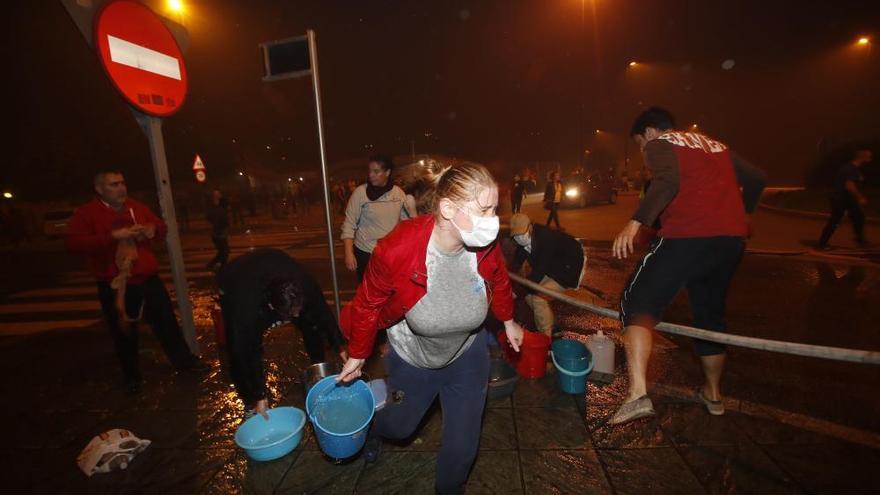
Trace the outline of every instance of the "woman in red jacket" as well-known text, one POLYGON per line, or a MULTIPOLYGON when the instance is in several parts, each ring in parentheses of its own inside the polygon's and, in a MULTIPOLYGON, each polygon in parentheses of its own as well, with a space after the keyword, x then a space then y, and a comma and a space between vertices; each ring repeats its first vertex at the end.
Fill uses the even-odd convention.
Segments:
POLYGON ((389 398, 385 408, 376 415, 364 452, 367 463, 375 460, 381 452, 382 439, 405 439, 413 433, 432 402, 439 394, 443 413, 442 444, 438 458, 435 488, 438 493, 461 493, 478 447, 489 372, 489 358, 483 322, 489 309, 504 325, 508 339, 517 352, 524 332, 513 320, 513 303, 511 287, 502 253, 495 241, 500 226, 497 215, 498 187, 487 168, 474 164, 462 164, 448 169, 437 177, 432 199, 433 215, 425 215, 401 223, 377 245, 354 299, 344 310, 341 319, 343 331, 349 339, 349 357, 338 379, 347 382, 360 376, 362 365, 372 350, 377 330, 386 328, 390 346, 385 358, 389 398))

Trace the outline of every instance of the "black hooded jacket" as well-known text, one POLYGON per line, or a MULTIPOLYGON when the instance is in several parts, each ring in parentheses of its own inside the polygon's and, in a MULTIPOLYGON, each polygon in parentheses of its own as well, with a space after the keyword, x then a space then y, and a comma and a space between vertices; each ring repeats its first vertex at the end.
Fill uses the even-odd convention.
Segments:
POLYGON ((276 249, 259 249, 234 259, 222 268, 218 276, 220 291, 220 298, 231 362, 232 377, 239 395, 247 405, 266 397, 265 378, 262 361, 263 347, 263 333, 277 322, 289 319, 269 307, 269 296, 267 288, 274 280, 291 279, 299 282, 304 292, 303 308, 298 317, 291 320, 302 333, 306 349, 313 363, 324 361, 324 341, 328 342, 336 352, 345 344, 336 319, 326 301, 320 285, 303 266, 284 252, 276 249))

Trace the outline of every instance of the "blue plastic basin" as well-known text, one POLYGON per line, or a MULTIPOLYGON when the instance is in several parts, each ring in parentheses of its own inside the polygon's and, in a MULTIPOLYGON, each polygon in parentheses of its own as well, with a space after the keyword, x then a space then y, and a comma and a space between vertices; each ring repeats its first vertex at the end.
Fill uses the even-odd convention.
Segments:
POLYGON ((268 420, 258 414, 248 419, 239 426, 234 436, 235 443, 244 450, 250 458, 259 461, 273 460, 284 456, 294 450, 302 439, 306 416, 301 409, 293 407, 279 407, 267 410, 268 420))

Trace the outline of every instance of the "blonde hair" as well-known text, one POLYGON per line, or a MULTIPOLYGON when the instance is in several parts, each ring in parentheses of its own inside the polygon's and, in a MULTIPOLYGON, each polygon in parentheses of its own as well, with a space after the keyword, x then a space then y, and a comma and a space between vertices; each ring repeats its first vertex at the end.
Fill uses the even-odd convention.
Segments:
POLYGON ((485 189, 497 187, 497 184, 489 171, 483 165, 467 162, 458 165, 447 167, 440 175, 436 177, 431 200, 432 209, 437 213, 440 200, 445 198, 457 203, 463 203, 477 199, 478 194, 485 189))
POLYGON ((416 201, 418 214, 436 213, 441 199, 446 198, 458 203, 462 203, 476 199, 479 192, 487 188, 497 187, 497 183, 485 166, 470 162, 464 162, 448 165, 433 159, 424 159, 402 167, 397 175, 397 183, 407 194, 412 194, 416 201))

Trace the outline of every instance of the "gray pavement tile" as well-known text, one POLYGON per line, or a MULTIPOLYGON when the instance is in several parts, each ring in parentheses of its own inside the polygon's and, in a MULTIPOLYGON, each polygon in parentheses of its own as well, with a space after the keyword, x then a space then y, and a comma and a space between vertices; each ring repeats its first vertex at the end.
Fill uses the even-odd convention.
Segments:
POLYGON ((84 447, 85 443, 78 445, 84 438, 86 442, 93 436, 105 430, 93 431, 95 426, 104 423, 111 413, 104 411, 84 411, 48 412, 35 410, 30 412, 7 412, 0 414, 0 424, 2 428, 5 448, 12 448, 52 449, 70 447, 84 447))
POLYGON ((363 461, 359 459, 340 465, 335 464, 318 452, 310 451, 302 451, 277 487, 276 494, 284 494, 297 495, 306 493, 311 494, 333 495, 340 494, 352 494, 358 479, 364 467, 363 461))
POLYGON ((490 409, 501 408, 509 408, 513 407, 512 397, 507 397, 500 399, 487 399, 486 408, 490 409))
POLYGON ((740 414, 733 417, 742 430, 755 442, 759 444, 791 444, 795 445, 814 444, 823 444, 835 439, 825 435, 793 426, 780 421, 744 414, 740 414))
POLYGON ((566 494, 612 494, 611 488, 595 451, 591 450, 582 451, 520 451, 522 469, 525 486, 525 494, 543 494, 547 493, 566 494))
POLYGON ((515 450, 517 447, 515 423, 512 409, 486 409, 484 413, 480 443, 480 450, 515 450))
POLYGON ((150 448, 181 448, 191 444, 190 437, 195 434, 197 425, 199 421, 211 415, 209 411, 171 411, 149 410, 139 411, 125 410, 114 415, 105 423, 112 428, 122 428, 130 430, 138 436, 152 441, 150 448))
POLYGON ((660 426, 659 418, 655 416, 639 419, 623 425, 610 425, 608 422, 619 406, 597 406, 588 408, 586 415, 587 427, 591 433, 592 444, 597 448, 634 449, 657 447, 665 447, 670 445, 669 439, 660 426))
POLYGON ((303 438, 299 447, 297 448, 300 449, 310 451, 320 451, 320 447, 312 425, 310 421, 307 420, 303 438))
POLYGON ((615 375, 613 381, 609 383, 601 383, 588 381, 584 404, 593 405, 614 405, 623 403, 627 395, 628 380, 624 371, 615 375))
POLYGON ((831 493, 859 494, 880 493, 880 479, 877 475, 877 470, 880 465, 880 451, 856 444, 834 440, 820 445, 766 445, 761 448, 799 485, 809 492, 818 494, 831 493))
POLYGON ((236 449, 234 442, 234 434, 241 422, 242 418, 241 413, 231 413, 221 410, 211 414, 201 415, 197 417, 194 427, 195 431, 184 444, 184 448, 209 449, 236 449))
POLYGON ((0 451, 0 463, 3 467, 0 471, 0 485, 4 493, 15 494, 33 493, 48 494, 73 493, 112 493, 108 490, 100 490, 93 488, 94 483, 76 466, 76 457, 81 449, 75 448, 67 449, 8 449, 0 451))
POLYGON ((723 416, 711 416, 702 405, 691 403, 689 404, 668 404, 657 406, 658 418, 661 427, 671 441, 677 445, 729 445, 752 442, 740 428, 735 418, 739 414, 729 411, 723 416))
POLYGON ((259 462, 248 459, 243 451, 236 452, 207 484, 200 493, 222 495, 241 493, 260 495, 264 494, 272 495, 300 454, 300 450, 297 448, 286 456, 272 461, 259 462))
POLYGON ((435 467, 437 454, 426 452, 384 452, 375 464, 366 465, 357 484, 357 493, 368 495, 403 494, 408 495, 433 493, 436 469, 435 467))
POLYGON ((574 396, 563 393, 558 385, 555 370, 547 373, 543 378, 537 379, 520 379, 513 395, 513 402, 515 407, 566 407, 575 405, 574 396))
POLYGON ((675 450, 671 448, 647 449, 599 450, 598 454, 605 466, 612 486, 617 494, 640 494, 651 493, 674 494, 687 494, 706 493, 693 473, 675 450))
POLYGON ((712 494, 747 493, 776 494, 796 494, 802 492, 757 445, 738 444, 736 445, 703 445, 680 448, 681 455, 702 484, 712 494))
POLYGON ((435 452, 439 450, 441 444, 442 434, 442 411, 436 402, 434 406, 430 407, 423 418, 420 424, 410 438, 402 441, 386 442, 385 445, 386 450, 393 451, 430 451, 435 452))
POLYGON ((214 450, 208 451, 173 449, 156 449, 148 448, 134 459, 126 470, 97 475, 88 478, 86 491, 104 493, 196 493, 217 473, 234 452, 230 450, 214 450))
POLYGON ((517 452, 490 452, 482 451, 478 455, 466 486, 466 493, 471 495, 520 494, 524 493, 521 485, 520 468, 517 452))
POLYGON ((546 450, 551 449, 587 449, 592 447, 590 437, 585 427, 583 419, 575 407, 563 408, 531 408, 517 407, 514 411, 516 422, 517 438, 520 449, 546 450))

